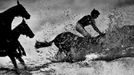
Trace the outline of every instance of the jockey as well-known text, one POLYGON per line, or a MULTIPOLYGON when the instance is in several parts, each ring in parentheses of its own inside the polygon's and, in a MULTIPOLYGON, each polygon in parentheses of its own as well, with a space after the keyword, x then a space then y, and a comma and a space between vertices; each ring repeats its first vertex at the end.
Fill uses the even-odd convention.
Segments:
POLYGON ((99 33, 99 35, 102 35, 103 37, 104 33, 100 32, 100 31, 97 27, 95 23, 95 19, 100 15, 99 11, 95 9, 94 8, 91 12, 91 15, 87 15, 83 17, 77 22, 76 26, 76 30, 85 37, 91 37, 91 35, 86 31, 84 27, 90 25, 92 26, 95 31, 99 33))

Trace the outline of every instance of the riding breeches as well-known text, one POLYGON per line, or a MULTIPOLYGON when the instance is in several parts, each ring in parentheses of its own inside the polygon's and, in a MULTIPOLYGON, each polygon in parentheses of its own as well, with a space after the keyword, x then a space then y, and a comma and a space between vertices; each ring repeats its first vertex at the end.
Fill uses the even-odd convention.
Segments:
POLYGON ((80 25, 82 24, 77 23, 76 26, 76 31, 77 31, 85 37, 91 37, 91 35, 80 25))

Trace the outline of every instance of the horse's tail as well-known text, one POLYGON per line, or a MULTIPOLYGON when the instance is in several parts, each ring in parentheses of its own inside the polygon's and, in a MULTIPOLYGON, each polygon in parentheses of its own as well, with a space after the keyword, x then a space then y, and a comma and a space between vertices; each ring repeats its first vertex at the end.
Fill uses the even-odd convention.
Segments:
POLYGON ((53 39, 52 41, 48 42, 44 41, 46 42, 42 42, 36 41, 35 46, 36 49, 40 48, 45 47, 51 46, 54 41, 53 39))

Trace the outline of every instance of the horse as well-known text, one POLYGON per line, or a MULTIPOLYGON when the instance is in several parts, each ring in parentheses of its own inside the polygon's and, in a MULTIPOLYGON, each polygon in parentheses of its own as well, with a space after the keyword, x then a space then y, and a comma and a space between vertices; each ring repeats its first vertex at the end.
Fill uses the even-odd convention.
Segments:
POLYGON ((43 42, 36 41, 35 46, 36 49, 40 48, 45 47, 51 46, 53 42, 59 49, 59 50, 56 55, 59 55, 57 54, 64 52, 67 56, 68 54, 68 53, 71 49, 71 47, 75 46, 84 41, 84 40, 89 43, 97 44, 98 39, 102 36, 100 35, 99 35, 95 37, 90 38, 86 37, 81 37, 70 32, 65 32, 61 33, 55 37, 52 41, 48 42, 47 41, 43 42))
POLYGON ((21 64, 25 66, 25 70, 26 68, 26 66, 24 61, 21 57, 21 54, 20 56, 16 49, 18 48, 19 43, 18 39, 21 34, 24 35, 29 36, 27 37, 33 38, 34 37, 34 33, 32 31, 26 23, 24 19, 23 20, 21 23, 22 24, 20 24, 14 29, 12 31, 9 35, 9 36, 4 45, 6 46, 0 47, 0 52, 1 50, 0 55, 1 57, 8 56, 9 56, 9 57, 11 60, 14 66, 17 73, 19 73, 19 68, 18 70, 17 64, 15 58, 17 58, 20 62, 21 64), (4 52, 2 52, 3 49, 4 52))
POLYGON ((18 17, 19 16, 26 19, 30 19, 30 15, 23 6, 24 5, 20 4, 18 0, 17 1, 17 5, 14 6, 0 13, 0 35, 1 33, 0 42, 1 42, 0 45, 1 47, 4 43, 4 41, 8 36, 8 35, 11 31, 11 24, 14 18, 14 17, 18 17))

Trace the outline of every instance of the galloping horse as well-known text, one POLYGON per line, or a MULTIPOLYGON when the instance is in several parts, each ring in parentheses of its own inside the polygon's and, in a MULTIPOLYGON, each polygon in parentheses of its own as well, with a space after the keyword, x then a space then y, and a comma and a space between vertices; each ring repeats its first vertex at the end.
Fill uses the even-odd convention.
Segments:
POLYGON ((26 19, 30 19, 30 15, 22 5, 22 4, 19 3, 19 1, 17 1, 17 5, 14 6, 8 9, 1 13, 0 14, 0 36, 1 34, 0 41, 0 47, 6 46, 4 44, 4 43, 8 36, 9 33, 10 35, 11 29, 11 24, 14 18, 15 17, 19 16, 25 18, 26 19))
POLYGON ((19 43, 18 39, 21 34, 24 35, 25 35, 31 38, 34 37, 34 34, 28 26, 24 20, 24 18, 22 22, 22 23, 16 27, 16 28, 12 30, 11 34, 10 34, 8 39, 7 40, 4 45, 6 46, 0 47, 0 50, 2 51, 4 48, 5 52, 1 52, 0 51, 0 55, 1 57, 8 56, 9 56, 12 61, 12 63, 13 63, 17 73, 18 73, 18 69, 15 58, 17 58, 21 63, 21 64, 25 66, 26 69, 26 66, 23 59, 21 58, 21 54, 20 56, 16 49, 18 48, 19 43))
POLYGON ((80 43, 85 40, 87 41, 85 42, 93 43, 97 43, 97 41, 101 36, 102 35, 97 35, 99 36, 91 38, 85 37, 79 37, 79 36, 74 34, 70 32, 64 32, 60 34, 55 37, 52 41, 48 42, 44 41, 46 42, 42 42, 36 41, 35 48, 37 48, 38 50, 38 48, 51 46, 53 42, 59 49, 59 50, 57 54, 58 56, 58 54, 64 52, 67 56, 67 54, 70 50, 72 46, 78 45, 78 43, 80 43))

